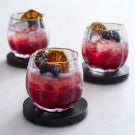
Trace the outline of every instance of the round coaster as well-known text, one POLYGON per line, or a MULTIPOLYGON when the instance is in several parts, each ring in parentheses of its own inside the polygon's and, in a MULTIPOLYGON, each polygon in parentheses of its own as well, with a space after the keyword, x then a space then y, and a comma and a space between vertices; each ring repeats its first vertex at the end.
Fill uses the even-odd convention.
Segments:
POLYGON ((72 108, 64 112, 49 112, 41 110, 38 108, 33 104, 31 99, 29 98, 28 98, 24 101, 23 106, 23 113, 26 119, 33 123, 40 125, 49 126, 64 126, 73 124, 78 122, 82 120, 86 117, 87 113, 87 101, 83 98, 81 98, 79 102, 72 108))
POLYGON ((14 53, 10 52, 7 54, 7 63, 13 66, 23 68, 27 68, 28 62, 29 62, 29 58, 20 58, 15 56, 14 53))
POLYGON ((125 65, 118 70, 117 72, 111 73, 103 73, 95 72, 91 70, 90 71, 87 65, 88 64, 83 63, 82 65, 83 65, 84 81, 89 82, 91 82, 101 84, 112 84, 121 82, 127 79, 129 75, 129 70, 128 66, 125 65))

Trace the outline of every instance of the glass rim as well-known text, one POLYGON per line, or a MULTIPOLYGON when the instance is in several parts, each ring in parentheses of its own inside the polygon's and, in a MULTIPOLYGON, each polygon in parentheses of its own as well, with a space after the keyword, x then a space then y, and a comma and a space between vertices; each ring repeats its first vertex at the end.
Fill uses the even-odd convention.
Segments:
MULTIPOLYGON (((18 18, 14 16, 20 14, 26 13, 24 12, 15 12, 17 13, 12 13, 10 17, 11 19, 21 21, 25 21, 29 20, 30 21, 37 20, 37 21, 41 19, 31 19, 21 20, 21 18, 18 18)), ((44 17, 46 15, 44 14, 40 14, 44 17)))
MULTIPOLYGON (((110 22, 99 22, 105 25, 115 25, 121 27, 117 29, 118 32, 120 28, 123 27, 125 28, 125 25, 120 23, 110 22)), ((90 25, 86 27, 86 28, 91 30, 90 25)), ((92 24, 92 23, 91 22, 91 24, 92 24)), ((113 29, 112 28, 112 30, 113 30, 113 29)), ((110 29, 110 31, 111 31, 111 30, 110 29)))
POLYGON ((40 49, 34 52, 31 56, 34 62, 36 62, 34 58, 35 58, 35 57, 38 52, 47 50, 56 49, 57 50, 58 49, 63 50, 67 50, 77 54, 76 57, 76 58, 62 62, 44 62, 44 64, 51 64, 49 65, 54 64, 60 64, 69 63, 73 61, 77 61, 78 59, 78 52, 73 50, 74 49, 65 48, 53 47, 51 48, 46 48, 40 49))

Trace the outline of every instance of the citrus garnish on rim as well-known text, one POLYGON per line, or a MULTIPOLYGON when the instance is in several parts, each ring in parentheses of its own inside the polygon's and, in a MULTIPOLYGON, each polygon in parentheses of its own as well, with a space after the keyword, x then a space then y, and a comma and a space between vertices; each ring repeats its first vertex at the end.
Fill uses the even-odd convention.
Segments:
POLYGON ((21 20, 25 20, 34 19, 42 19, 43 15, 37 11, 36 11, 32 9, 29 10, 22 15, 21 20))
POLYGON ((68 59, 65 53, 64 52, 64 51, 57 49, 53 50, 49 50, 48 53, 48 57, 47 55, 48 62, 54 62, 54 65, 56 61, 56 65, 57 65, 61 68, 61 72, 68 72, 69 70, 69 64, 68 59))
POLYGON ((107 30, 105 26, 103 26, 105 25, 99 22, 94 22, 88 27, 92 28, 90 29, 97 32, 103 32, 107 30))

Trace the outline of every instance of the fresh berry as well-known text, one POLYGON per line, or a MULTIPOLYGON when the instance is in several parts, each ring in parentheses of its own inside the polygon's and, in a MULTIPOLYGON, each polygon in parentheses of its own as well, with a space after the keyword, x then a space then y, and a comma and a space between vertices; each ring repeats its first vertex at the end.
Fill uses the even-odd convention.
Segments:
POLYGON ((102 38, 108 40, 112 39, 112 35, 111 31, 107 31, 102 33, 102 38))
POLYGON ((53 77, 58 77, 58 75, 60 72, 61 71, 59 66, 46 64, 45 63, 41 63, 39 66, 40 72, 42 74, 49 72, 52 73, 53 77))
POLYGON ((120 42, 120 36, 118 32, 114 31, 107 31, 102 33, 102 37, 103 39, 110 40, 110 39, 115 40, 115 41, 120 42))
POLYGON ((50 65, 43 63, 42 62, 39 66, 40 72, 42 74, 49 72, 52 72, 52 67, 50 65))
POLYGON ((36 58, 39 57, 37 58, 41 57, 46 58, 47 57, 47 53, 45 51, 41 51, 36 54, 36 58))
POLYGON ((47 70, 49 69, 47 69, 45 64, 40 64, 39 67, 41 75, 42 74, 49 71, 47 70))
POLYGON ((35 58, 35 62, 37 66, 38 68, 40 64, 46 62, 47 62, 47 53, 45 51, 41 51, 37 53, 35 58))
POLYGON ((59 66, 52 66, 51 71, 54 77, 58 77, 58 75, 61 70, 59 66))
POLYGON ((37 20, 28 20, 29 27, 31 27, 35 25, 38 26, 38 24, 37 20))
POLYGON ((44 23, 42 19, 38 20, 29 20, 27 21, 29 25, 30 29, 31 27, 40 28, 44 28, 44 23))
POLYGON ((41 51, 36 54, 35 59, 35 63, 36 65, 39 69, 41 74, 48 73, 46 72, 52 73, 53 78, 54 77, 58 77, 58 76, 60 72, 64 73, 62 72, 67 70, 64 70, 68 68, 68 65, 64 63, 63 65, 60 63, 59 64, 59 65, 56 63, 55 62, 64 62, 67 61, 67 58, 64 52, 62 51, 57 50, 53 50, 51 51, 50 51, 46 53, 45 51, 41 51), (52 62, 55 64, 50 64, 52 62))
POLYGON ((120 36, 118 32, 114 31, 112 31, 112 36, 115 41, 120 42, 120 36))

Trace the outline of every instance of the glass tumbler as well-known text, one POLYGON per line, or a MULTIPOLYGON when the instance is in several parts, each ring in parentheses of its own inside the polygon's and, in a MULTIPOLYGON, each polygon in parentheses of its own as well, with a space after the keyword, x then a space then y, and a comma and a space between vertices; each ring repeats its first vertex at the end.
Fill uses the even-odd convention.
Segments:
POLYGON ((26 81, 26 86, 29 97, 31 98, 33 102, 38 108, 51 112, 60 112, 68 110, 68 109, 73 107, 80 99, 82 94, 83 84, 82 70, 81 65, 78 60, 78 54, 77 52, 70 49, 64 48, 49 48, 45 49, 41 49, 32 54, 30 58, 27 70, 26 81))
POLYGON ((44 15, 42 15, 43 17, 42 19, 32 19, 22 20, 21 18, 24 13, 23 12, 21 13, 15 13, 12 15, 11 15, 8 28, 8 42, 10 47, 12 51, 15 55, 15 56, 19 57, 24 58, 28 57, 37 50, 40 49, 45 48, 47 47, 49 42, 49 38, 47 30, 46 22, 44 20, 43 22, 44 15))
POLYGON ((85 62, 88 66, 90 70, 98 72, 113 72, 117 71, 123 66, 126 61, 128 54, 128 44, 126 32, 124 25, 120 24, 112 23, 93 23, 91 26, 87 27, 85 33, 82 45, 82 54, 85 62))

